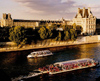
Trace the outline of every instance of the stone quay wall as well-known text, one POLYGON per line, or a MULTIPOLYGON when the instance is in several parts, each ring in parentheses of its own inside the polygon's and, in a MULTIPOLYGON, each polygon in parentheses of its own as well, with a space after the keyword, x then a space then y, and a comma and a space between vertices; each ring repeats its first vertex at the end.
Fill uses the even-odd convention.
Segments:
MULTIPOLYGON (((100 43, 100 35, 96 35, 92 36, 84 36, 78 37, 76 41, 52 41, 43 43, 42 41, 42 43, 40 42, 36 44, 28 45, 26 47, 26 45, 21 48, 15 47, 14 47, 0 48, 0 52, 5 52, 18 51, 28 50, 33 49, 37 49, 46 48, 57 47, 64 46, 77 45, 83 44, 96 43, 100 43)), ((7 44, 11 44, 9 43, 4 43, 7 44)), ((13 44, 15 43, 10 43, 13 44)))

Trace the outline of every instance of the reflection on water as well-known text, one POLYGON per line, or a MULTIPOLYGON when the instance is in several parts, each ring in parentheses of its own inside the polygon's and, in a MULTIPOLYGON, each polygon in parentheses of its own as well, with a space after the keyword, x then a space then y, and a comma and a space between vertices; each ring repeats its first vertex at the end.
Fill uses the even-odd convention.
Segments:
POLYGON ((80 57, 78 58, 94 58, 96 60, 100 61, 99 57, 100 59, 100 44, 89 44, 87 45, 82 45, 79 47, 80 53, 80 57))
MULTIPOLYGON (((42 67, 49 64, 54 64, 52 63, 58 62, 70 60, 84 58, 92 58, 99 61, 100 63, 100 43, 95 44, 80 45, 64 47, 51 48, 47 48, 52 51, 54 55, 52 56, 45 57, 41 58, 27 58, 27 56, 30 52, 34 51, 32 50, 19 52, 3 53, 0 54, 0 69, 4 70, 6 73, 12 77, 16 77, 20 76, 27 75, 35 69, 40 68, 38 67, 42 67)), ((93 69, 93 68, 89 70, 83 70, 75 72, 53 76, 45 76, 45 77, 44 79, 42 75, 42 78, 39 79, 42 81, 58 81, 56 80, 61 81, 81 81, 79 80, 86 81, 95 81, 95 77, 96 79, 99 75, 100 77, 100 68, 97 68, 93 69)), ((41 50, 43 50, 42 48, 41 50)))

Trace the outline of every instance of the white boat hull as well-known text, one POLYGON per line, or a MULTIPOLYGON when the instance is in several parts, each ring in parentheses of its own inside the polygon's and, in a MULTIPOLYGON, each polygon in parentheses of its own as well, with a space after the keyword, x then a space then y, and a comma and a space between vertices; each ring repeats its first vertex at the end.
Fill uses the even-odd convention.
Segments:
POLYGON ((53 55, 52 53, 50 54, 41 55, 35 56, 26 56, 29 58, 41 57, 43 57, 53 55))
POLYGON ((44 50, 42 51, 38 51, 32 52, 26 57, 30 58, 41 57, 43 57, 53 55, 52 52, 51 52, 48 50, 44 50))

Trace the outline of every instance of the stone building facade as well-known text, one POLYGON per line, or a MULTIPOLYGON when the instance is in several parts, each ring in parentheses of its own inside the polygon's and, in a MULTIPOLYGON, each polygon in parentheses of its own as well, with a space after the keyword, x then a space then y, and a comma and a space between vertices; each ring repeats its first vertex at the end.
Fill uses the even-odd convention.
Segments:
POLYGON ((39 25, 46 24, 50 25, 55 24, 69 25, 73 25, 75 23, 77 25, 83 26, 81 27, 83 28, 82 35, 84 33, 85 34, 89 34, 90 35, 94 34, 94 33, 96 30, 96 17, 94 16, 93 15, 90 8, 86 9, 84 8, 82 9, 78 8, 78 11, 74 19, 73 17, 73 20, 69 21, 68 21, 62 18, 62 20, 52 20, 54 21, 50 20, 27 20, 13 19, 11 18, 11 14, 10 13, 8 14, 4 13, 2 18, 1 21, 1 27, 3 27, 10 26, 8 27, 17 26, 23 26, 27 28, 28 27, 35 28, 33 27, 38 27, 39 25))
POLYGON ((78 11, 75 17, 75 19, 74 17, 71 23, 70 21, 71 24, 76 23, 74 24, 82 26, 83 30, 82 33, 86 34, 86 33, 90 35, 94 34, 96 30, 96 17, 94 16, 93 15, 90 8, 86 9, 84 8, 82 9, 78 8, 78 11))
POLYGON ((1 20, 1 27, 5 27, 8 26, 12 27, 13 25, 13 21, 11 17, 11 16, 10 12, 9 14, 5 14, 4 12, 2 19, 1 20))
POLYGON ((26 28, 29 28, 27 27, 32 28, 40 26, 38 25, 47 24, 49 25, 54 24, 62 24, 63 22, 64 21, 54 20, 26 20, 16 19, 12 19, 10 12, 9 14, 4 13, 2 18, 1 21, 1 27, 5 27, 10 26, 8 27, 18 26, 22 26, 26 28))
POLYGON ((1 21, 1 27, 5 27, 10 26, 8 27, 19 26, 30 27, 34 27, 39 26, 39 21, 37 20, 27 20, 13 19, 11 18, 11 14, 10 13, 8 14, 4 13, 2 18, 1 21))

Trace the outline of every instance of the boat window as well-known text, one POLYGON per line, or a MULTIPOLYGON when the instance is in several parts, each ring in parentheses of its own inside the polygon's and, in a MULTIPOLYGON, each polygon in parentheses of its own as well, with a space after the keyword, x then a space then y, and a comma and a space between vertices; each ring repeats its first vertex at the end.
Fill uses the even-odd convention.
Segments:
POLYGON ((88 60, 84 60, 82 61, 77 61, 81 64, 82 63, 86 63, 87 61, 88 60))
POLYGON ((32 71, 35 73, 40 73, 40 71, 32 71))
POLYGON ((47 52, 48 55, 50 52, 47 52))
POLYGON ((59 66, 59 64, 55 64, 55 66, 59 66))
POLYGON ((30 54, 33 55, 33 53, 30 54))

